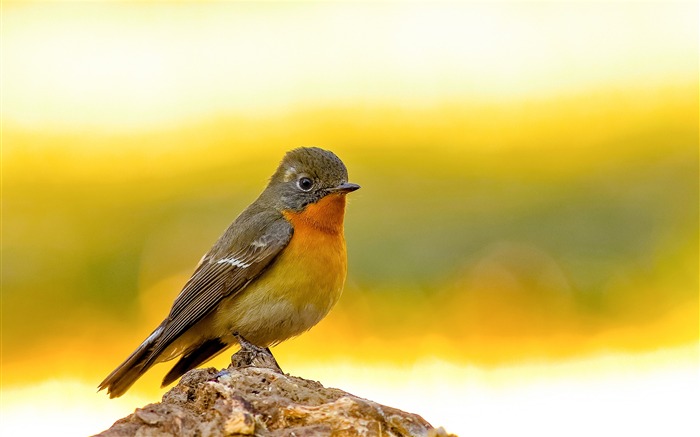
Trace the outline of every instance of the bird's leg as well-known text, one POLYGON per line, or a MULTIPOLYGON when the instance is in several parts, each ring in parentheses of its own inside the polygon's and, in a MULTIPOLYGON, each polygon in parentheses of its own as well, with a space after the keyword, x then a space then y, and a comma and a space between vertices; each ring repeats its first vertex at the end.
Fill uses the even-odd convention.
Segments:
POLYGON ((231 368, 255 367, 268 368, 274 370, 280 373, 284 373, 279 366, 276 360, 272 354, 269 348, 262 348, 253 344, 248 341, 238 333, 234 333, 234 336, 239 342, 241 349, 231 356, 231 368))

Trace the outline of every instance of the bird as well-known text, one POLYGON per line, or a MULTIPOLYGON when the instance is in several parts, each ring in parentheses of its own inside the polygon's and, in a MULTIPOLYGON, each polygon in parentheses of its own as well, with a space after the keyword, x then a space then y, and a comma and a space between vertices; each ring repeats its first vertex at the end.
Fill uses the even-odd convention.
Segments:
POLYGON ((105 389, 111 398, 122 396, 154 364, 180 358, 162 380, 162 388, 232 346, 249 344, 266 349, 308 330, 325 317, 340 298, 347 273, 347 254, 344 233, 344 220, 347 194, 361 187, 348 181, 347 167, 333 152, 316 147, 300 147, 287 152, 259 197, 240 213, 201 260, 175 300, 167 316, 127 359, 106 377, 98 386, 98 391, 105 389))

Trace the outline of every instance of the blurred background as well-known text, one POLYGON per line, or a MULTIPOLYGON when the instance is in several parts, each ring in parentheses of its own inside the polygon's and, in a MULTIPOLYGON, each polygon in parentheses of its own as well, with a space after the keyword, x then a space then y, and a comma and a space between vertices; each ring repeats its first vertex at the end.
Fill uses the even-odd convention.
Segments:
MULTIPOLYGON (((160 399, 159 382, 171 364, 157 365, 123 397, 112 401, 95 387, 162 319, 203 253, 245 206, 255 199, 286 150, 312 144, 333 150, 349 167, 350 179, 363 187, 351 196, 345 223, 350 269, 343 297, 331 314, 310 332, 273 350, 284 371, 420 414, 436 426, 464 435, 696 435, 700 388, 698 360, 698 5, 694 2, 299 3, 77 2, 2 2, 2 435, 85 435, 99 432, 135 408, 160 399)), ((232 350, 209 363, 224 368, 232 350)))

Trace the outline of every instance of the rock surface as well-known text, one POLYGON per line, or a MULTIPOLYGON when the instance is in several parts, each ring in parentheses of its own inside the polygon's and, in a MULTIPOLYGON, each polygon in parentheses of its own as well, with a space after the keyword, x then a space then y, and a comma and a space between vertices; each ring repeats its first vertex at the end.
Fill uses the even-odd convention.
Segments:
POLYGON ((355 396, 338 389, 323 387, 320 383, 283 374, 274 369, 261 367, 231 368, 218 373, 214 368, 193 370, 184 375, 178 385, 166 393, 160 402, 137 409, 134 413, 118 421, 109 429, 97 435, 102 437, 199 436, 203 437, 236 436, 419 436, 448 436, 442 428, 436 429, 418 415, 408 413, 355 396))

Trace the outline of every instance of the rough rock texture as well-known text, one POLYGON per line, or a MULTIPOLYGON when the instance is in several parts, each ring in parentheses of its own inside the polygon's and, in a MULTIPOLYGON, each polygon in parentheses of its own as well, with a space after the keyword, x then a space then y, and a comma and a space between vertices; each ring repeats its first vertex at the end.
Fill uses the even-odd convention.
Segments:
POLYGON ((136 436, 141 437, 154 436, 296 436, 448 436, 442 428, 436 429, 418 415, 408 413, 360 398, 338 389, 323 387, 320 383, 282 374, 272 368, 244 367, 217 372, 214 368, 189 371, 179 384, 164 395, 162 401, 136 410, 133 414, 116 422, 111 428, 98 435, 104 437, 136 436))

